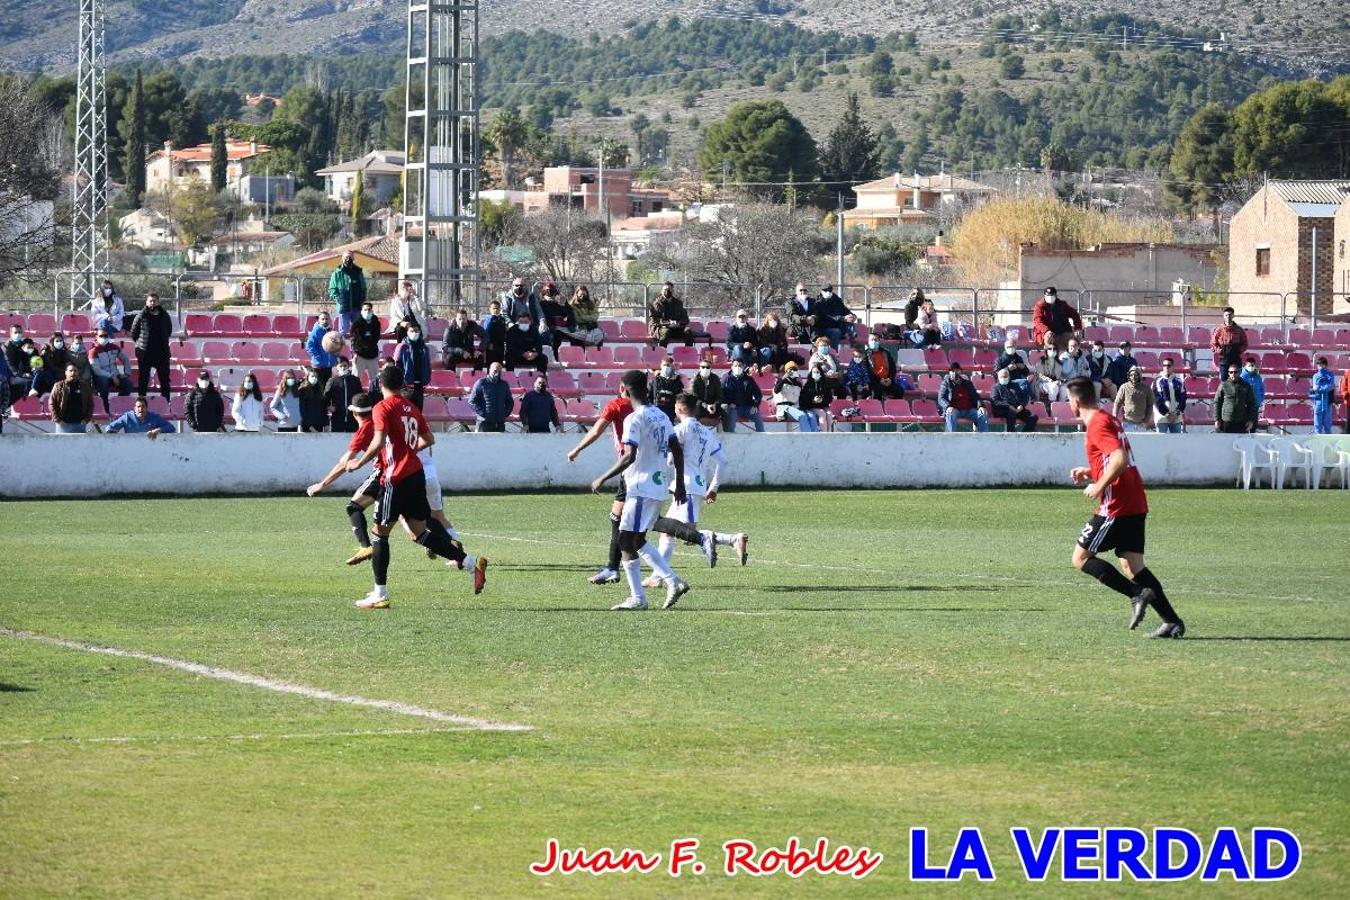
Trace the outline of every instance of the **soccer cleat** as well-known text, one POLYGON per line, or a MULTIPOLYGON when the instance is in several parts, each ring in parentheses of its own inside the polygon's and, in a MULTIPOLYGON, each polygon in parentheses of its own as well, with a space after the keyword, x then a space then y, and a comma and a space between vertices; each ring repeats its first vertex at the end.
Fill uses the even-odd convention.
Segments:
POLYGON ((1150 636, 1152 638, 1175 639, 1179 639, 1183 637, 1185 633, 1185 627, 1182 621, 1161 624, 1150 636))
POLYGON ((488 562, 487 558, 483 556, 479 556, 474 567, 473 577, 474 595, 480 594, 484 588, 486 581, 486 573, 488 562))
POLYGON ((354 606, 359 609, 369 610, 378 609, 387 609, 391 605, 388 596, 378 596, 373 592, 365 597, 355 602, 354 606))
POLYGON ((359 548, 346 562, 347 565, 352 566, 358 565, 363 562, 370 559, 373 554, 373 548, 369 546, 359 548))
POLYGON ((646 610, 648 605, 645 599, 631 596, 621 603, 611 607, 611 610, 619 611, 628 610, 646 610))
POLYGON ((1129 624, 1129 630, 1135 630, 1144 619, 1148 609, 1153 603, 1157 594, 1150 588, 1145 587, 1132 598, 1132 612, 1129 624))
POLYGON ((708 561, 710 568, 715 568, 717 563, 718 555, 715 534, 709 530, 703 530, 699 532, 701 537, 700 544, 700 550, 708 561))
POLYGON ((737 553, 739 558, 740 565, 745 566, 748 561, 748 547, 749 535, 745 533, 739 533, 733 537, 733 546, 737 553))
POLYGON ((653 574, 644 579, 642 583, 642 586, 647 589, 651 589, 659 587, 661 584, 661 580, 660 576, 653 574))
POLYGON ((435 552, 428 547, 425 551, 428 559, 436 559, 437 557, 435 552))
POLYGON ((618 572, 608 568, 604 568, 588 579, 589 583, 595 585, 604 585, 616 583, 620 580, 620 576, 618 572))
POLYGON ((666 599, 663 605, 663 609, 669 609, 675 606, 680 598, 690 591, 690 585, 677 578, 668 585, 666 599))

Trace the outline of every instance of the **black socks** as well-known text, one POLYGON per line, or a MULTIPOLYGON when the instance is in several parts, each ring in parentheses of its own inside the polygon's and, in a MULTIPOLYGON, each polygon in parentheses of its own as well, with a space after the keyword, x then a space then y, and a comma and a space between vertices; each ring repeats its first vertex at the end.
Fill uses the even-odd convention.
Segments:
POLYGON ((700 544, 702 540, 701 533, 696 527, 665 516, 657 519, 653 527, 654 531, 674 537, 688 544, 700 544))
POLYGON ((349 502, 346 508, 347 514, 358 545, 363 548, 372 546, 368 531, 364 510, 354 502, 349 502))
POLYGON ((442 527, 435 530, 429 528, 416 538, 416 542, 430 550, 438 556, 445 559, 456 562, 463 560, 466 555, 461 545, 449 538, 448 534, 442 527))
POLYGON ((1181 621, 1175 610, 1167 599, 1161 584, 1147 567, 1146 568, 1136 574, 1133 582, 1142 588, 1149 588, 1155 593, 1155 599, 1152 605, 1164 622, 1171 623, 1176 623, 1181 621))
POLYGON ((620 516, 611 513, 610 517, 611 525, 611 531, 608 560, 607 568, 616 572, 620 571, 620 549, 619 545, 620 523, 620 516))
POLYGON ((1139 591, 1141 586, 1128 579, 1113 566, 1098 557, 1092 557, 1082 566, 1082 571, 1094 578, 1110 589, 1132 599, 1139 591))
POLYGON ((373 549, 373 554, 371 560, 374 582, 378 586, 382 587, 387 584, 387 575, 390 562, 390 547, 387 537, 376 536, 370 545, 373 549))

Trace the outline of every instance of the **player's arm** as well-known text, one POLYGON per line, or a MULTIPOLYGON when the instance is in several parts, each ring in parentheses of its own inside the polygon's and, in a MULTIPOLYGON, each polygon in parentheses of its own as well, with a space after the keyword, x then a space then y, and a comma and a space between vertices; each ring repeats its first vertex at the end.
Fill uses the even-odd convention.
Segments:
POLYGON ((625 445, 624 451, 614 465, 598 478, 591 485, 593 493, 599 493, 605 482, 624 471, 635 462, 637 451, 634 445, 625 445))
POLYGON ((602 436, 609 425, 608 421, 602 418, 597 420, 575 448, 567 454, 568 461, 573 462, 581 453, 598 440, 602 436))
POLYGON ((376 429, 373 434, 370 446, 358 456, 349 460, 345 469, 350 472, 358 471, 374 459, 379 452, 385 440, 386 436, 384 430, 376 429))
POLYGON ((672 435, 669 444, 669 452, 675 469, 675 482, 673 494, 676 503, 684 503, 687 498, 684 477, 684 453, 682 444, 677 436, 672 435))
POLYGON ((714 468, 704 501, 710 503, 715 502, 720 486, 721 477, 728 462, 722 447, 718 446, 711 456, 714 462, 714 468))
POLYGON ((343 454, 335 465, 321 481, 311 485, 307 489, 307 494, 312 497, 325 490, 339 478, 348 471, 346 466, 352 457, 353 453, 349 450, 343 454))
POLYGON ((434 435, 423 420, 419 428, 419 439, 413 452, 420 452, 431 447, 435 444, 435 440, 434 435))
POLYGON ((1085 488, 1085 495, 1095 500, 1126 471, 1129 465, 1128 454, 1123 446, 1118 446, 1110 455, 1099 479, 1085 488))

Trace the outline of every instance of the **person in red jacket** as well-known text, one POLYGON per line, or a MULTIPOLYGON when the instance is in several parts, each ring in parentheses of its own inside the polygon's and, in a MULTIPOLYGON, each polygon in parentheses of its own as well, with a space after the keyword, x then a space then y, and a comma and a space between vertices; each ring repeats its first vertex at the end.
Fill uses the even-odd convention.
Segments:
POLYGON ((1211 340, 1211 348, 1215 370, 1221 374, 1226 373, 1231 365, 1241 370, 1248 345, 1248 340, 1245 330, 1234 322, 1235 310, 1231 307, 1225 307, 1223 311, 1223 325, 1214 331, 1211 340))
POLYGON ((1047 287, 1042 298, 1033 308, 1034 340, 1037 346, 1044 346, 1045 334, 1053 334, 1056 351, 1061 353, 1066 350, 1068 341, 1071 337, 1080 336, 1083 328, 1082 319, 1077 309, 1058 297, 1055 287, 1047 287))

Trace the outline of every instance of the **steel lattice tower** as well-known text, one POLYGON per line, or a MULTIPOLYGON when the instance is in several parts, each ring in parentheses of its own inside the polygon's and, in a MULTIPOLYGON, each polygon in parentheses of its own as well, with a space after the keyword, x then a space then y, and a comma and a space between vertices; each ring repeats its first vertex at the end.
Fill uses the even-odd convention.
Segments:
POLYGON ((108 266, 108 245, 107 185, 108 179, 105 71, 103 56, 105 35, 102 0, 80 0, 75 136, 75 176, 73 184, 71 289, 70 294, 73 303, 88 302, 95 296, 99 282, 108 266))
POLYGON ((423 283, 423 296, 432 305, 480 304, 481 235, 478 226, 479 115, 477 70, 479 3, 475 0, 450 3, 409 0, 408 17, 404 188, 403 192, 404 234, 400 263, 402 276, 423 283))

